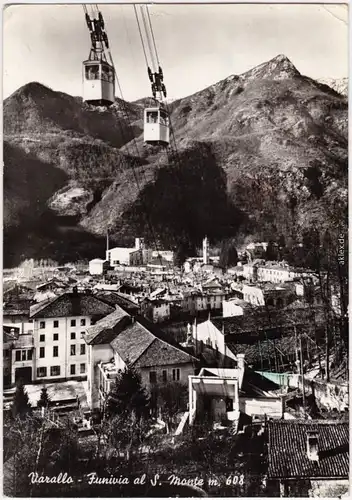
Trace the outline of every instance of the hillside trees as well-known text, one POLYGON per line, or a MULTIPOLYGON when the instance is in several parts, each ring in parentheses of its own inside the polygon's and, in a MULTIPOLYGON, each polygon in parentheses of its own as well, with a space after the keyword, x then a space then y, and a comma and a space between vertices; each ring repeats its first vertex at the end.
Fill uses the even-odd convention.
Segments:
POLYGON ((224 171, 217 163, 210 146, 197 142, 192 148, 181 152, 172 158, 169 164, 164 166, 157 171, 155 182, 146 185, 142 191, 138 199, 125 214, 126 218, 139 234, 143 234, 149 241, 153 241, 152 227, 156 236, 165 247, 180 251, 182 255, 182 259, 195 253, 198 242, 202 240, 206 233, 210 239, 218 240, 236 234, 244 216, 234 203, 230 202, 227 195, 226 176, 224 171))

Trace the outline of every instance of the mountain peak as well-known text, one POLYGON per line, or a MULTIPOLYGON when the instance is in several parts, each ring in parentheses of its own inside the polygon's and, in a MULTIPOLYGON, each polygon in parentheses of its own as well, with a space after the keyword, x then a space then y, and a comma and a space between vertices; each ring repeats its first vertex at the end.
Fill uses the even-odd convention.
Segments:
POLYGON ((30 82, 17 89, 8 99, 15 97, 29 98, 30 97, 34 99, 44 97, 49 95, 54 94, 54 91, 48 87, 38 82, 30 82))
POLYGON ((289 59, 289 58, 281 53, 270 60, 259 65, 250 70, 243 74, 241 76, 247 79, 269 79, 280 80, 292 78, 296 76, 300 75, 300 73, 289 59))

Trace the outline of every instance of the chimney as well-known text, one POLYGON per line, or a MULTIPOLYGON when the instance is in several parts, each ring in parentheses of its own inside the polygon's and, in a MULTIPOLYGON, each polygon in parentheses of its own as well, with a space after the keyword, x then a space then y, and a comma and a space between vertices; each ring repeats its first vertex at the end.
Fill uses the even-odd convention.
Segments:
POLYGON ((307 434, 307 455, 309 460, 315 461, 319 461, 319 457, 318 438, 318 432, 316 431, 308 431, 307 434))
POLYGON ((244 370, 244 362, 245 354, 238 354, 236 355, 238 368, 241 370, 244 370))
POLYGON ((107 229, 106 242, 106 252, 110 251, 109 250, 109 233, 107 229))

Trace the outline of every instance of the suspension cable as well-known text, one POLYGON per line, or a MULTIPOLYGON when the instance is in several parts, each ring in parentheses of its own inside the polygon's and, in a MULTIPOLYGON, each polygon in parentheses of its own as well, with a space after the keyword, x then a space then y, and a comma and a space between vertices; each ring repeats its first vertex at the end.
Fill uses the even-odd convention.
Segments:
POLYGON ((157 49, 154 34, 151 22, 151 20, 149 12, 148 5, 145 6, 148 18, 148 19, 150 30, 152 37, 155 53, 156 58, 158 66, 160 66, 160 64, 157 49))
POLYGON ((142 34, 140 23, 138 18, 136 6, 134 5, 133 5, 135 13, 135 15, 137 22, 138 27, 143 49, 146 65, 148 68, 148 61, 145 47, 142 34))
MULTIPOLYGON (((121 97, 122 101, 122 110, 125 116, 126 121, 131 132, 132 141, 135 146, 137 154, 136 157, 143 161, 138 149, 136 141, 133 132, 131 121, 126 108, 126 103, 123 97, 122 89, 120 83, 116 70, 109 45, 107 41, 107 35, 104 49, 104 44, 102 44, 103 53, 106 58, 105 49, 109 57, 110 61, 121 97)), ((154 241, 155 248, 158 254, 160 261, 161 266, 162 264, 162 258, 160 253, 158 250, 158 245, 153 226, 148 212, 147 207, 146 207, 145 214, 146 212, 147 223, 151 232, 151 235, 154 241)), ((131 165, 137 188, 140 194, 142 192, 136 171, 135 170, 134 163, 132 160, 130 164, 131 165)), ((95 4, 99 19, 103 27, 104 23, 101 12, 100 12, 97 4, 95 4)), ((121 125, 121 134, 123 138, 124 136, 123 127, 121 125)), ((128 142, 126 139, 126 149, 128 152, 128 142)), ((87 10, 84 4, 83 9, 86 14, 87 10)), ((93 6, 91 6, 93 14, 94 12, 93 6)), ((170 285, 167 282, 168 290, 170 285)))

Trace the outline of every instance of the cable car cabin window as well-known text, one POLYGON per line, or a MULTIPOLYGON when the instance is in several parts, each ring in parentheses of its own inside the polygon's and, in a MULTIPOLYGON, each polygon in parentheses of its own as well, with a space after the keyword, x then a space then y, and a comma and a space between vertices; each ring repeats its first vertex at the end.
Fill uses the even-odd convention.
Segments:
POLYGON ((96 80, 100 78, 99 71, 99 65, 95 64, 94 65, 90 65, 85 67, 85 75, 87 80, 96 80))
POLYGON ((101 79, 105 81, 112 82, 113 82, 114 78, 113 70, 111 67, 104 65, 102 65, 101 70, 101 79))
POLYGON ((151 111, 147 113, 147 123, 158 123, 158 111, 151 111))
POLYGON ((160 124, 167 126, 168 126, 168 117, 167 113, 166 113, 162 111, 160 111, 160 124))

